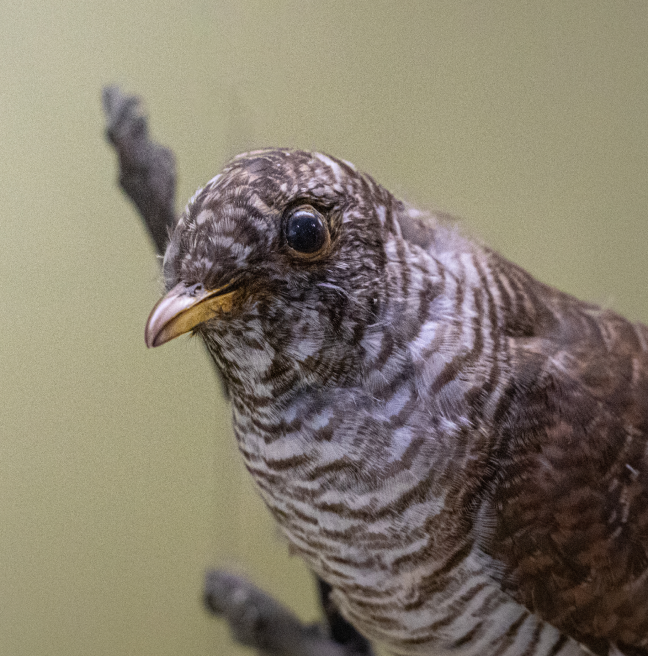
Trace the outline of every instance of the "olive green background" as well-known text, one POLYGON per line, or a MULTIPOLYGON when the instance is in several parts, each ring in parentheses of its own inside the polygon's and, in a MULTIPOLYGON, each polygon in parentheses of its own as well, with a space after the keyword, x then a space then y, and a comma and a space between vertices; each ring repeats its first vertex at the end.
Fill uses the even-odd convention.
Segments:
POLYGON ((199 603, 203 572, 208 566, 226 566, 247 574, 309 620, 317 616, 312 582, 300 562, 290 558, 238 461, 228 415, 200 343, 185 337, 153 352, 145 350, 142 326, 161 289, 154 251, 134 211, 115 186, 115 157, 103 139, 99 88, 113 81, 145 96, 154 134, 178 154, 180 204, 239 150, 270 145, 317 148, 349 160, 407 199, 464 216, 466 228, 545 280, 579 296, 611 306, 634 318, 648 321, 648 4, 645 0, 573 1, 388 2, 86 1, 0 1, 0 654, 9 656, 240 655, 221 623, 205 615, 199 603))

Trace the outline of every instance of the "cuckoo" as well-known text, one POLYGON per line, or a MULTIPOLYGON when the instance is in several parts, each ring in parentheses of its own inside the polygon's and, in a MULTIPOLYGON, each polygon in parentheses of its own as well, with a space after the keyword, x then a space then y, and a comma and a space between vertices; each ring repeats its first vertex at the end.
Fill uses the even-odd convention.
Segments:
POLYGON ((229 389, 235 434, 246 468, 294 550, 333 589, 332 600, 346 618, 365 635, 400 656, 424 654, 482 656, 648 655, 648 328, 547 286, 481 243, 464 235, 451 220, 421 211, 400 200, 350 163, 327 155, 287 149, 255 151, 238 156, 193 196, 171 235, 164 259, 166 294, 153 309, 146 326, 146 344, 155 347, 189 331, 202 337, 229 389))

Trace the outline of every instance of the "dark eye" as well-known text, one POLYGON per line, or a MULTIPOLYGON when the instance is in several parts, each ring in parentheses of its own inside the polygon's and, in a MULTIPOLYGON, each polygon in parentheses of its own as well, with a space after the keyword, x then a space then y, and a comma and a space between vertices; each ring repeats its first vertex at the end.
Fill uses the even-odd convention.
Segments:
POLYGON ((318 252, 328 242, 328 230, 321 214, 311 206, 301 206, 291 211, 287 219, 285 227, 285 232, 286 240, 290 248, 298 253, 307 254, 312 254, 318 252))

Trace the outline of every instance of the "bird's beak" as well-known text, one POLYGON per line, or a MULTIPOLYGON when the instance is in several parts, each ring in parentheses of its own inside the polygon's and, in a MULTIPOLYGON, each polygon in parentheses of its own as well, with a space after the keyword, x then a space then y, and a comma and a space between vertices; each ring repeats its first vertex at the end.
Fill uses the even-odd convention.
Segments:
POLYGON ((183 283, 179 283, 157 302, 150 314, 145 327, 145 341, 148 348, 159 346, 179 336, 188 332, 224 311, 230 311, 232 304, 232 298, 235 292, 230 284, 215 290, 206 290, 201 286, 195 285, 188 287, 183 283))

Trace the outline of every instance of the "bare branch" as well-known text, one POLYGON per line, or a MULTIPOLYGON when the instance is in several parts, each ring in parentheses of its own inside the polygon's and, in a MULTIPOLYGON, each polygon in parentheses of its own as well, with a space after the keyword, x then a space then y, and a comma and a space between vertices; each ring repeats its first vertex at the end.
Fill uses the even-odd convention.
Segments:
POLYGON ((324 636, 318 626, 304 626, 289 610, 245 579, 223 571, 212 571, 207 574, 205 600, 208 607, 214 613, 225 617, 236 641, 259 650, 261 654, 269 656, 356 656, 354 652, 324 636))
POLYGON ((126 194, 136 206, 155 244, 158 253, 163 254, 169 238, 169 232, 176 223, 176 218, 174 205, 176 184, 175 157, 169 149, 153 142, 149 138, 147 120, 143 113, 141 100, 137 97, 124 95, 117 86, 108 86, 103 89, 103 105, 107 122, 106 135, 117 151, 120 166, 119 183, 126 194))

